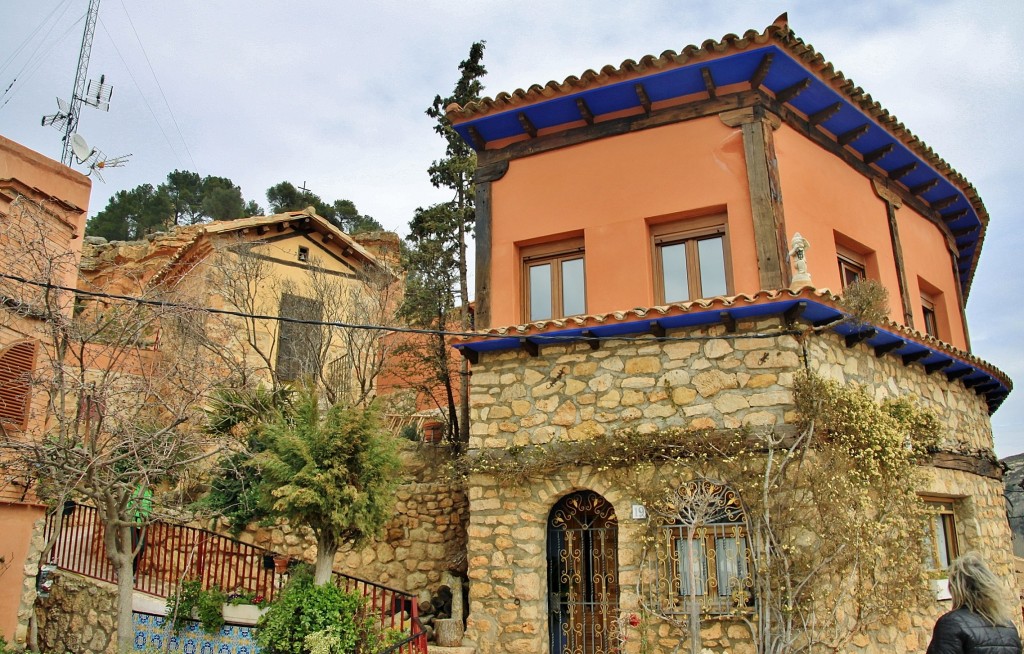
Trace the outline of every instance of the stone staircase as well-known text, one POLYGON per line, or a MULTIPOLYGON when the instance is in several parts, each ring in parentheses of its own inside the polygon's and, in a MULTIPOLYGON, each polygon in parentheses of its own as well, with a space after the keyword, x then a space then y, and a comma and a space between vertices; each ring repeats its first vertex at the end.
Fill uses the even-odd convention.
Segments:
POLYGON ((430 654, 476 654, 476 650, 475 647, 465 646, 447 647, 430 644, 428 650, 430 654))

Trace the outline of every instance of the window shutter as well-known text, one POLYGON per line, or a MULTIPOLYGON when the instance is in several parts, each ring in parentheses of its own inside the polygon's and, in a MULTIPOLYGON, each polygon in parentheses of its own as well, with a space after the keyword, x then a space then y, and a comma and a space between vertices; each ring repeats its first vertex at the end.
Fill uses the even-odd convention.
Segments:
POLYGON ((13 343, 0 353, 0 422, 9 428, 24 429, 27 425, 31 393, 31 374, 34 369, 38 345, 37 341, 28 340, 13 343))

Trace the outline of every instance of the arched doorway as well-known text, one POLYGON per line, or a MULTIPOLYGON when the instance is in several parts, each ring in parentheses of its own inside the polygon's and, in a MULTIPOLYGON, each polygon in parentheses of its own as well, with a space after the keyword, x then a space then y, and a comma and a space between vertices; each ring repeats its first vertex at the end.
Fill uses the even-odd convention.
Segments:
POLYGON ((608 654, 617 651, 617 625, 619 593, 617 569, 617 519, 612 505, 593 491, 578 491, 563 498, 552 508, 548 521, 547 543, 550 650, 551 654, 608 654))

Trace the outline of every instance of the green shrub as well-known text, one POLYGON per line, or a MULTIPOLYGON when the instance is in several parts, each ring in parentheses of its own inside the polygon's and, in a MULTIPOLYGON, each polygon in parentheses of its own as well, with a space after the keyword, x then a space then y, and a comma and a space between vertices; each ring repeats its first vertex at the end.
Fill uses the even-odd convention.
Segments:
POLYGON ((192 617, 194 611, 204 630, 209 633, 216 633, 224 624, 222 608, 227 599, 226 595, 218 586, 204 591, 201 580, 185 580, 176 592, 167 598, 166 609, 166 615, 173 618, 172 626, 175 632, 180 631, 192 617))
POLYGON ((357 593, 347 593, 332 585, 314 585, 311 572, 307 569, 300 569, 293 576, 278 599, 274 601, 257 625, 257 642, 263 654, 307 654, 312 651, 306 641, 308 635, 325 632, 312 640, 318 651, 341 654, 353 654, 356 650, 362 630, 360 614, 365 600, 357 593))

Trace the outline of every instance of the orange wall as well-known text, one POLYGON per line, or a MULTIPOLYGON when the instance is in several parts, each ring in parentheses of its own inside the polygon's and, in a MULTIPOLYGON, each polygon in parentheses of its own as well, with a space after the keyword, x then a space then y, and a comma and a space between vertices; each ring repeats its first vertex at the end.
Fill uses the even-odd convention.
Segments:
MULTIPOLYGON (((839 233, 874 251, 873 261, 868 261, 868 276, 880 280, 889 291, 890 319, 904 323, 895 256, 893 252, 885 201, 878 197, 870 180, 784 123, 775 133, 776 152, 778 156, 787 238, 800 231, 811 246, 807 254, 808 268, 814 286, 841 293, 835 234, 839 233)), ((923 319, 917 278, 922 277, 941 291, 947 325, 946 330, 940 329, 941 339, 965 350, 967 346, 961 315, 957 307, 957 294, 948 247, 941 231, 936 225, 911 209, 904 207, 896 212, 907 284, 916 330, 924 332, 923 319)))
POLYGON ((523 323, 520 247, 550 239, 549 235, 584 235, 588 313, 604 313, 655 304, 648 219, 684 212, 697 216, 728 212, 728 232, 735 290, 747 292, 758 290, 757 266, 736 264, 756 261, 741 132, 723 125, 717 115, 598 140, 511 161, 507 174, 492 185, 492 212, 491 327, 523 323))
POLYGON ((0 501, 0 523, 3 527, 0 531, 0 556, 4 556, 6 568, 0 578, 0 632, 10 644, 15 644, 15 634, 18 623, 18 610, 23 589, 24 569, 27 563, 37 564, 27 561, 34 523, 45 516, 42 507, 24 504, 11 504, 0 501))
POLYGON ((934 297, 940 340, 947 342, 967 350, 967 335, 965 331, 956 286, 958 282, 954 273, 952 260, 945 235, 931 222, 912 209, 905 206, 896 211, 907 277, 908 293, 912 304, 914 323, 919 331, 923 331, 924 319, 920 300, 923 290, 918 280, 923 280, 940 291, 938 297, 934 297))

